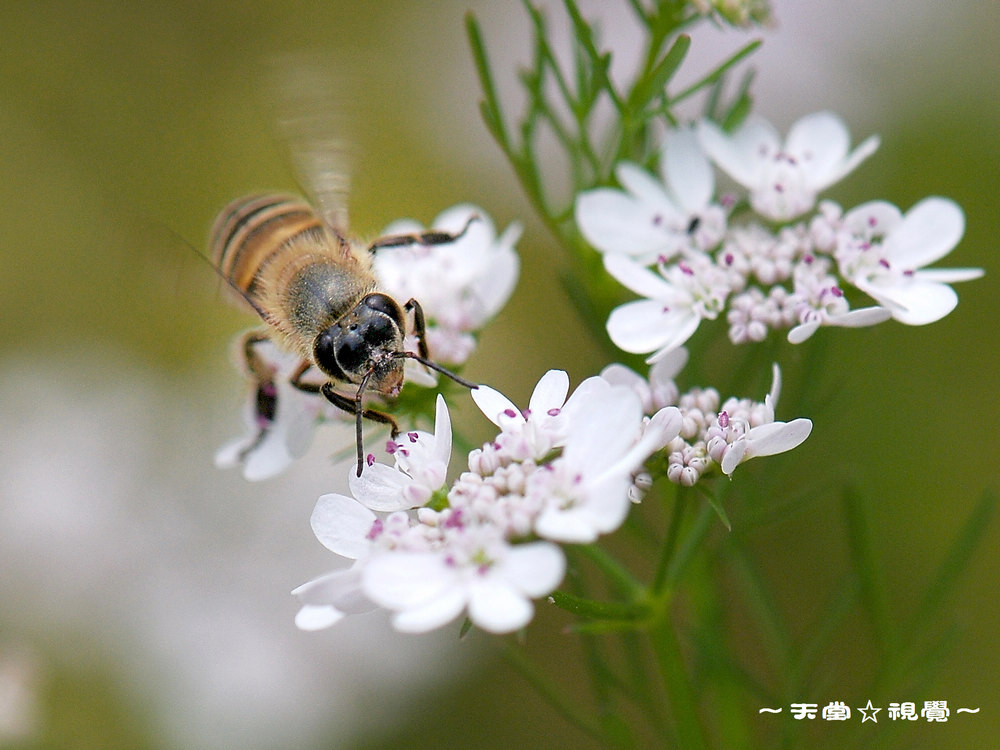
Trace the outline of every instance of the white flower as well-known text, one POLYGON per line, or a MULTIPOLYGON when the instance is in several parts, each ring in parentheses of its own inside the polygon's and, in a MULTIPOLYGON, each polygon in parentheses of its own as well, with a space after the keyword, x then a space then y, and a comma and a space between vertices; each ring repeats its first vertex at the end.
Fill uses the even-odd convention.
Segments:
POLYGON ((374 456, 368 455, 368 466, 359 478, 353 468, 349 473, 349 483, 352 493, 363 505, 374 510, 387 512, 418 507, 427 503, 433 494, 444 486, 452 448, 452 432, 449 412, 444 398, 439 393, 437 397, 434 433, 412 431, 399 436, 398 442, 389 441, 387 447, 394 459, 395 467, 374 462, 374 456))
POLYGON ((844 232, 838 244, 836 255, 842 274, 856 286, 888 309, 896 320, 909 325, 922 325, 940 320, 957 306, 957 293, 947 284, 977 278, 984 272, 977 268, 920 270, 925 266, 947 255, 956 245, 964 233, 964 216, 959 206, 949 199, 930 197, 919 202, 904 217, 897 207, 882 201, 866 203, 848 212, 843 219, 844 232))
POLYGON ((724 474, 730 476, 739 464, 754 457, 774 455, 798 447, 809 435, 812 428, 812 420, 800 418, 787 423, 774 421, 775 410, 781 387, 780 370, 776 363, 773 367, 773 382, 771 391, 766 395, 763 404, 732 399, 726 402, 711 428, 706 432, 708 453, 719 465, 724 474))
POLYGON ((565 560, 561 551, 556 545, 546 542, 511 545, 504 540, 497 529, 480 525, 453 536, 446 548, 432 551, 392 552, 372 557, 364 568, 363 581, 365 593, 379 605, 393 611, 392 625, 402 632, 425 632, 449 623, 466 610, 471 622, 484 630, 495 633, 511 632, 527 625, 533 614, 532 599, 550 593, 562 580, 565 570, 565 560))
POLYGON ((601 188, 582 193, 575 203, 575 219, 584 238, 600 252, 626 255, 646 264, 661 258, 668 259, 689 249, 707 250, 718 244, 725 230, 725 214, 721 207, 711 202, 714 194, 714 178, 710 164, 700 149, 693 130, 672 130, 666 137, 660 163, 662 183, 634 164, 621 162, 614 172, 624 190, 601 188))
POLYGON ((751 428, 729 446, 722 458, 721 467, 724 474, 731 475, 737 465, 754 457, 774 455, 793 449, 806 440, 812 430, 812 423, 810 419, 800 418, 787 423, 783 422, 772 422, 751 428))
POLYGON ((809 263, 801 263, 796 266, 794 279, 795 291, 785 304, 793 311, 798 324, 789 330, 787 338, 790 343, 797 344, 806 340, 821 326, 852 327, 865 327, 887 321, 892 317, 890 310, 879 305, 851 310, 843 292, 837 284, 837 280, 826 272, 831 262, 825 258, 815 258, 809 263))
POLYGON ((521 411, 511 400, 491 387, 482 385, 470 393, 474 401, 486 417, 503 431, 496 441, 511 455, 520 460, 529 459, 541 459, 565 439, 565 417, 563 410, 569 388, 568 374, 560 370, 549 370, 542 376, 533 390, 527 410, 521 411))
POLYGON ((296 459, 304 455, 310 444, 317 424, 325 408, 324 401, 315 394, 305 392, 291 385, 289 379, 301 361, 298 356, 282 352, 269 341, 264 341, 253 346, 264 373, 255 373, 253 386, 243 415, 248 429, 247 434, 226 444, 215 454, 215 465, 220 468, 242 467, 243 477, 252 481, 267 479, 282 472, 296 459))
POLYGON ((849 133, 842 120, 831 112, 818 112, 801 118, 791 128, 784 142, 771 124, 759 117, 751 116, 732 134, 728 135, 712 122, 702 120, 698 128, 699 140, 705 152, 727 174, 750 191, 750 202, 754 210, 767 218, 782 221, 801 215, 813 207, 819 193, 848 174, 877 149, 880 140, 875 136, 869 137, 849 154, 849 133))
POLYGON ((686 342, 695 331, 702 319, 714 319, 724 307, 729 290, 725 273, 704 256, 694 256, 662 269, 656 274, 624 256, 607 254, 604 259, 605 268, 616 280, 646 299, 625 303, 612 311, 607 322, 607 331, 612 341, 623 350, 632 353, 654 353, 646 360, 653 363, 686 342))
POLYGON ((582 382, 576 393, 586 394, 572 420, 572 425, 562 455, 530 475, 526 482, 525 494, 543 505, 534 529, 540 536, 557 541, 587 543, 594 541, 599 535, 613 531, 622 523, 631 504, 630 495, 634 474, 648 457, 678 434, 681 423, 680 414, 676 407, 666 407, 644 425, 639 397, 629 388, 613 385, 598 377, 582 382))
MULTIPOLYGON (((476 346, 471 333, 480 329, 502 308, 512 293, 518 278, 519 262, 514 246, 521 232, 520 225, 512 224, 498 238, 492 220, 478 207, 462 204, 443 211, 432 223, 433 229, 462 235, 452 243, 388 248, 377 253, 374 261, 376 272, 384 289, 401 301, 417 299, 423 308, 427 321, 427 343, 434 359, 453 364, 462 364, 476 346)), ((405 234, 426 231, 416 222, 403 219, 384 229, 384 234, 405 234)))

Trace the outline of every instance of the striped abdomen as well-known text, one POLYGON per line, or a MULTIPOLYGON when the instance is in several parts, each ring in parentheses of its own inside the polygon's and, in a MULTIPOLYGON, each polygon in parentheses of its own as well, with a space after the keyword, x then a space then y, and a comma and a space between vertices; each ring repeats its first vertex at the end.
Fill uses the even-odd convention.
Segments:
POLYGON ((284 195, 253 195, 234 201, 221 212, 212 229, 209 250, 213 262, 225 280, 257 308, 259 301, 261 272, 291 245, 305 241, 327 244, 325 226, 309 205, 300 199, 284 195))

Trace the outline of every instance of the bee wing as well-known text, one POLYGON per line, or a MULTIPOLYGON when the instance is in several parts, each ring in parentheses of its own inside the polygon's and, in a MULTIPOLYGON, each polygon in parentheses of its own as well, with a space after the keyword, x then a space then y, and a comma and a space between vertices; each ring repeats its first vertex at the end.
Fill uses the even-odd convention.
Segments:
POLYGON ((290 54, 274 59, 271 92, 280 136, 289 149, 300 185, 332 232, 341 240, 346 240, 349 225, 347 209, 352 161, 349 142, 342 134, 350 129, 346 126, 346 85, 343 79, 331 73, 322 62, 307 54, 290 54))

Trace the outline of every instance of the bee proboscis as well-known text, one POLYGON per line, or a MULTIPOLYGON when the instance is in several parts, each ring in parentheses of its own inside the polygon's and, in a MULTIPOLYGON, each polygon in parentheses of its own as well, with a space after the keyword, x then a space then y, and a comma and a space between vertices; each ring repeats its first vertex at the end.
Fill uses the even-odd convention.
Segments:
MULTIPOLYGON (((437 231, 380 237, 365 248, 349 239, 341 225, 322 217, 305 200, 291 195, 263 194, 239 198, 221 211, 212 229, 209 247, 212 260, 220 276, 265 322, 268 329, 245 336, 242 349, 249 372, 262 384, 270 377, 254 346, 268 339, 302 358, 289 383, 304 391, 320 394, 335 406, 356 416, 357 474, 362 474, 364 463, 362 418, 389 425, 394 438, 399 428, 391 414, 361 405, 364 393, 369 390, 391 398, 397 395, 403 384, 404 359, 413 359, 469 388, 478 387, 430 360, 425 339, 423 310, 415 298, 402 305, 379 288, 371 263, 372 254, 385 248, 452 243, 462 236, 470 224, 455 234, 437 231), (403 344, 410 316, 419 352, 406 351, 403 344), (313 367, 327 379, 321 385, 301 379, 313 367), (357 386, 352 396, 337 392, 337 385, 357 386)), ((338 221, 343 212, 323 212, 338 221)))

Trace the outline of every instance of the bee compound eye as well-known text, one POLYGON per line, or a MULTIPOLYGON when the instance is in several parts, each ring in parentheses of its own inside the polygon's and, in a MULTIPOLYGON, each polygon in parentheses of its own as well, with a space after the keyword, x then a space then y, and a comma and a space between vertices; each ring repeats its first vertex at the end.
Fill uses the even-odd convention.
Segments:
POLYGON ((338 336, 335 329, 331 328, 321 332, 314 341, 313 352, 315 362, 318 368, 331 377, 342 380, 344 379, 344 374, 338 362, 338 336))
POLYGON ((336 361, 342 371, 346 373, 357 373, 365 369, 372 347, 363 335, 351 334, 342 338, 336 345, 336 361))
POLYGON ((403 327, 403 320, 402 313, 398 304, 392 298, 385 294, 376 292, 368 295, 364 299, 362 304, 369 309, 382 313, 392 319, 398 326, 403 327))
POLYGON ((398 328, 391 319, 382 316, 374 316, 366 321, 361 333, 361 337, 372 347, 385 347, 391 345, 395 338, 398 328))

